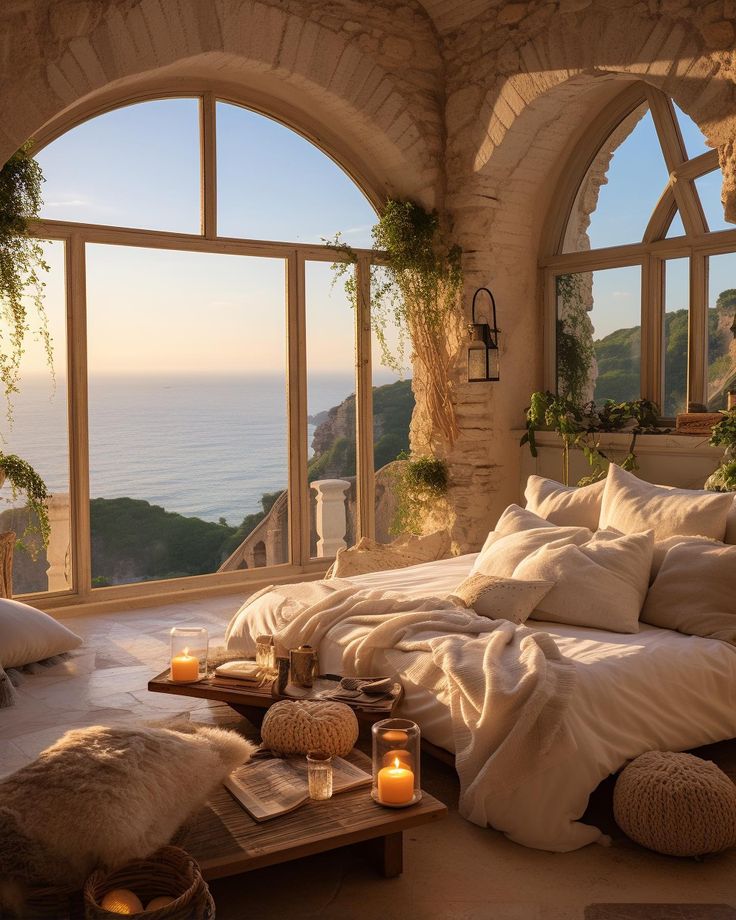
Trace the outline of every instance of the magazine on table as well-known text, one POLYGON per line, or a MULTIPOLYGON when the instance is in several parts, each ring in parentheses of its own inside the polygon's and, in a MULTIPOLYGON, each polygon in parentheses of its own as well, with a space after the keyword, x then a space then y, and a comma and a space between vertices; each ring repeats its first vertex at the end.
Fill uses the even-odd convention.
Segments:
MULTIPOLYGON (((224 785, 257 822, 266 821, 294 810, 309 800, 307 763, 305 755, 285 758, 255 759, 233 771, 224 781, 224 785)), ((333 777, 333 795, 371 783, 371 776, 366 771, 339 757, 332 757, 333 777)))

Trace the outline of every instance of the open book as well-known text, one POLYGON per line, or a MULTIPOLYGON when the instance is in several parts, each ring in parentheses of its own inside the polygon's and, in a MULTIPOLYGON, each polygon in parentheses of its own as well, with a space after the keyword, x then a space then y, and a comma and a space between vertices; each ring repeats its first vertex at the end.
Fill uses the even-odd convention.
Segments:
MULTIPOLYGON (((262 822, 290 812, 309 800, 307 764, 305 756, 286 758, 256 759, 234 770, 224 781, 224 785, 256 821, 262 822)), ((332 757, 334 794, 371 783, 371 776, 362 769, 339 757, 332 757)))

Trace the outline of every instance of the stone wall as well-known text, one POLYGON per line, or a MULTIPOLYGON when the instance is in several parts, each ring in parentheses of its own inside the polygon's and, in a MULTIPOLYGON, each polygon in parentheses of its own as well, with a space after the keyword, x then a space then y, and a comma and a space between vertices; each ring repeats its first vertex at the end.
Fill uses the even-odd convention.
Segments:
POLYGON ((491 285, 498 303, 502 359, 500 384, 465 384, 462 324, 447 332, 456 358, 453 373, 461 437, 449 452, 439 447, 420 404, 426 381, 416 379, 418 410, 411 430, 415 447, 446 453, 451 475, 448 517, 459 549, 477 545, 504 506, 518 497, 519 450, 516 435, 529 394, 542 384, 542 314, 537 265, 541 234, 560 169, 591 117, 625 80, 642 79, 671 94, 719 150, 724 176, 726 214, 736 220, 736 105, 735 0, 530 0, 526 2, 418 0, 207 0, 7 0, 0 7, 0 161, 32 135, 49 136, 69 118, 128 94, 197 81, 262 106, 321 144, 358 179, 375 203, 390 194, 446 209, 465 253, 466 310, 476 286, 491 285))

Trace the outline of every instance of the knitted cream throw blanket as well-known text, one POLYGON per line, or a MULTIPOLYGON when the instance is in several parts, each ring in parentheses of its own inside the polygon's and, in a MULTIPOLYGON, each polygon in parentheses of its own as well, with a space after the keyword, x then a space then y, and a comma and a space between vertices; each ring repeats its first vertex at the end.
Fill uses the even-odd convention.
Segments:
MULTIPOLYGON (((374 674, 373 658, 378 651, 383 652, 384 660, 407 680, 449 698, 456 753, 456 766, 461 785, 460 813, 481 826, 488 824, 486 802, 488 796, 502 796, 521 786, 540 766, 540 759, 554 755, 555 744, 562 732, 562 719, 574 687, 575 675, 573 662, 562 657, 551 637, 504 620, 490 620, 438 597, 416 597, 375 589, 360 589, 338 578, 333 580, 272 588, 278 599, 289 598, 275 641, 288 649, 306 642, 316 647, 338 627, 350 627, 353 635, 343 650, 344 673, 358 676, 374 674)), ((268 604, 268 592, 261 592, 252 601, 268 604)))

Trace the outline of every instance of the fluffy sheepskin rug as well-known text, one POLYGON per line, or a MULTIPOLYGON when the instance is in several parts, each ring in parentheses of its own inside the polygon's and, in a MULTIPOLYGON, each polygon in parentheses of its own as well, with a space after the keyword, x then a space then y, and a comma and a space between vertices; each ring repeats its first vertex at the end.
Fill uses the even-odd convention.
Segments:
MULTIPOLYGON (((234 732, 182 721, 169 727, 115 728, 98 726, 70 731, 29 765, 0 782, 0 879, 78 887, 98 864, 112 869, 134 858, 145 857, 169 841, 180 826, 203 806, 210 793, 234 768, 248 760, 256 747, 234 732)), ((5 886, 5 898, 11 897, 11 887, 17 894, 17 884, 5 886)), ((3 886, 0 880, 0 907, 3 902, 3 886)))

